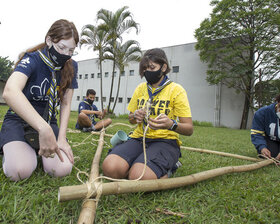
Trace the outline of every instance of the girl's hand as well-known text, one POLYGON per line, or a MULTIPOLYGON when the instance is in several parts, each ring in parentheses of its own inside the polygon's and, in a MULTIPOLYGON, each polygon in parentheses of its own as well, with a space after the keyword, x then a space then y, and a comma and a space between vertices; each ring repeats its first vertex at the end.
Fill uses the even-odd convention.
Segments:
POLYGON ((41 129, 39 131, 39 142, 40 148, 38 154, 47 158, 49 157, 53 157, 54 155, 55 152, 63 163, 63 158, 57 144, 55 135, 54 134, 52 129, 48 124, 41 129))
POLYGON ((148 122, 150 128, 155 130, 160 129, 168 129, 172 126, 173 122, 166 114, 161 114, 155 119, 150 118, 148 122))
POLYGON ((61 140, 59 139, 57 143, 58 145, 59 150, 62 150, 66 155, 72 164, 74 164, 74 160, 73 153, 71 147, 67 141, 66 139, 61 140))
POLYGON ((138 124, 142 123, 144 118, 145 118, 146 112, 144 109, 139 109, 134 112, 134 117, 136 121, 138 124))

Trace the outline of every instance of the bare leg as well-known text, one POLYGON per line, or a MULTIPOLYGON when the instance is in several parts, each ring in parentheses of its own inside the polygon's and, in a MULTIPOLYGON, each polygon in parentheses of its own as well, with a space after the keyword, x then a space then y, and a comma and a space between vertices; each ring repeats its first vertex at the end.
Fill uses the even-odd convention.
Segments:
MULTIPOLYGON (((140 177, 144 169, 144 165, 146 164, 140 163, 135 163, 131 168, 129 171, 129 174, 128 179, 132 180, 137 179, 140 177)), ((157 179, 157 177, 155 173, 147 166, 146 167, 145 172, 142 178, 140 179, 142 180, 157 179)))
POLYGON ((90 119, 85 113, 81 112, 78 116, 78 122, 81 127, 91 127, 92 122, 91 121, 90 119))
POLYGON ((104 159, 102 166, 102 169, 105 176, 109 176, 110 177, 119 179, 127 177, 129 168, 129 165, 124 159, 117 155, 113 154, 109 155, 104 159))
POLYGON ((69 160, 65 153, 61 150, 61 153, 63 157, 64 162, 61 162, 59 158, 56 153, 54 158, 48 158, 42 157, 44 171, 50 175, 56 177, 62 177, 70 174, 72 170, 72 164, 69 160))
POLYGON ((37 157, 36 153, 32 147, 25 142, 19 141, 15 141, 5 144, 3 147, 4 156, 3 161, 3 168, 4 174, 8 177, 13 181, 17 181, 25 179, 30 177, 36 168, 37 166, 37 157))
POLYGON ((111 124, 112 122, 113 121, 109 118, 105 119, 104 119, 97 122, 94 126, 95 129, 98 130, 102 129, 104 127, 105 128, 111 124))

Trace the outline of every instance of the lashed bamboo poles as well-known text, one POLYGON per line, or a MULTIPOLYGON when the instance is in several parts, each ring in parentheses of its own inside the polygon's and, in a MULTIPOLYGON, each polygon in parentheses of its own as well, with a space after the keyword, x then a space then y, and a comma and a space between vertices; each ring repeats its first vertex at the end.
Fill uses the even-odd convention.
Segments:
POLYGON ((182 146, 179 148, 184 149, 186 149, 191 151, 200 152, 206 153, 219 155, 224 156, 236 158, 250 161, 257 162, 262 161, 259 159, 250 157, 234 154, 222 152, 210 150, 204 149, 195 148, 182 146))
MULTIPOLYGON (((266 160, 249 165, 235 166, 231 166, 219 168, 198 173, 182 177, 173 178, 167 179, 145 180, 135 181, 117 182, 105 183, 102 184, 102 195, 121 194, 125 193, 142 192, 155 191, 160 190, 164 190, 181 187, 193 184, 209 179, 226 174, 230 173, 250 171, 255 170, 274 163, 274 160, 266 160)), ((88 188, 85 184, 81 185, 60 187, 58 195, 59 202, 71 200, 81 199, 85 198, 88 193, 88 188)), ((92 193, 91 197, 95 197, 97 193, 96 190, 92 193)), ((95 185, 91 183, 91 186, 94 190, 95 185)))
MULTIPOLYGON (((97 202, 93 200, 85 199, 84 203, 83 203, 81 212, 79 217, 78 224, 89 224, 93 223, 95 218, 96 212, 97 202)), ((95 181, 93 180, 99 176, 99 164, 103 148, 104 142, 105 129, 103 128, 100 133, 100 136, 98 146, 92 163, 91 170, 89 177, 89 181, 88 179, 89 184, 95 184, 91 182, 95 181)))

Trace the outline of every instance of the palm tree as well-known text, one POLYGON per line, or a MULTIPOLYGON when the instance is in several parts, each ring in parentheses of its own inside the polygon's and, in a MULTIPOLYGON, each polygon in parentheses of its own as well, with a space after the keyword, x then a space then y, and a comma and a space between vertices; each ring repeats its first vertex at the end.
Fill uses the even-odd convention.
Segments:
POLYGON ((116 65, 120 71, 119 76, 118 82, 117 91, 113 107, 111 112, 113 113, 116 105, 119 93, 120 85, 121 75, 124 71, 125 66, 127 66, 131 62, 139 62, 141 58, 142 53, 138 42, 134 40, 129 40, 122 44, 117 41, 116 43, 116 47, 115 49, 111 46, 106 49, 106 51, 110 53, 110 55, 106 54, 103 56, 107 59, 111 60, 115 60, 116 65), (111 56, 114 55, 113 57, 111 56))
POLYGON ((83 45, 89 46, 87 47, 93 49, 93 51, 98 51, 98 60, 100 72, 100 88, 101 104, 101 108, 103 111, 103 93, 102 74, 102 61, 104 61, 104 50, 108 42, 108 33, 104 29, 100 29, 100 27, 89 24, 83 27, 82 30, 80 42, 81 47, 83 45))
POLYGON ((110 93, 109 100, 108 111, 110 111, 110 106, 113 88, 115 67, 116 65, 115 61, 116 41, 119 40, 122 42, 122 34, 129 31, 130 29, 135 28, 136 30, 136 34, 138 34, 139 28, 139 24, 134 21, 132 17, 132 14, 127 10, 128 8, 129 7, 125 6, 119 9, 114 13, 108 10, 104 9, 99 10, 97 14, 97 20, 103 22, 98 26, 107 33, 108 37, 109 40, 110 38, 110 44, 113 50, 112 49, 113 65, 113 69, 112 76, 110 93))

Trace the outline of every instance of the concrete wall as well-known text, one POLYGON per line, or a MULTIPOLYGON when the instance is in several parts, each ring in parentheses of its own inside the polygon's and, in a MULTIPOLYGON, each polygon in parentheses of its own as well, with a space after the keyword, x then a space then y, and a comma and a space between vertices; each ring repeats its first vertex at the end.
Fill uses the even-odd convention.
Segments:
MULTIPOLYGON (((171 71, 168 76, 172 80, 180 84, 186 89, 191 108, 193 120, 210 122, 216 126, 224 126, 234 128, 239 128, 241 120, 244 101, 244 95, 236 93, 234 89, 230 89, 225 86, 219 85, 214 85, 210 86, 206 81, 206 75, 207 65, 200 61, 199 54, 194 48, 195 43, 186 44, 162 48, 166 53, 170 63, 171 71), (179 72, 173 72, 173 66, 179 66, 179 72)), ((101 107, 100 94, 100 78, 96 78, 99 71, 98 60, 96 59, 78 61, 79 70, 78 71, 78 81, 79 89, 75 90, 71 108, 77 111, 79 103, 86 94, 86 90, 89 88, 95 89, 99 98, 96 104, 99 108, 101 107), (90 78, 93 72, 95 78, 90 78), (88 74, 88 78, 85 80, 85 74, 88 74), (77 97, 80 97, 79 101, 77 97)), ((119 96, 123 99, 122 103, 117 103, 115 110, 115 114, 123 114, 128 113, 126 108, 128 104, 127 98, 131 97, 137 85, 145 80, 141 80, 138 70, 138 63, 131 63, 125 70, 125 76, 121 76, 121 83, 119 96), (130 70, 134 70, 134 75, 130 75, 130 70)), ((103 74, 103 95, 107 98, 103 105, 108 105, 112 73, 112 61, 107 61, 102 64, 103 74), (109 76, 105 77, 105 72, 109 72, 109 76)), ((115 97, 119 72, 118 70, 114 83, 114 88, 112 96, 115 97)), ((248 129, 252 119, 252 112, 250 112, 248 129)))

